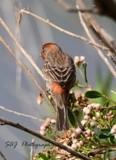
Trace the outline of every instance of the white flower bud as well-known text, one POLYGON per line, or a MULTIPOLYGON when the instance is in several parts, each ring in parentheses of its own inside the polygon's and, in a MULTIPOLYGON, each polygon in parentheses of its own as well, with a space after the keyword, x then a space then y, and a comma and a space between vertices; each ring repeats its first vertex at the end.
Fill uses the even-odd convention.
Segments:
POLYGON ((84 144, 83 141, 79 141, 80 145, 82 146, 84 144))
POLYGON ((78 127, 75 131, 78 135, 82 132, 82 129, 78 127))
POLYGON ((112 134, 116 135, 116 124, 112 126, 111 131, 112 134))
POLYGON ((83 119, 81 122, 81 123, 83 127, 87 122, 88 121, 83 119))
POLYGON ((81 145, 78 141, 76 144, 77 148, 80 148, 81 146, 81 145))
POLYGON ((96 117, 92 117, 92 120, 97 121, 97 118, 96 117))
POLYGON ((79 56, 75 56, 74 59, 74 63, 76 66, 79 62, 80 61, 79 56))
POLYGON ((46 127, 42 125, 40 128, 41 131, 45 131, 46 129, 46 127))
POLYGON ((73 144, 77 143, 77 139, 73 139, 72 142, 73 144))
POLYGON ((99 110, 101 107, 102 106, 98 103, 96 103, 94 107, 95 107, 96 110, 99 110))
POLYGON ((87 105, 87 109, 88 107, 91 111, 93 108, 94 103, 87 105))
POLYGON ((84 106, 83 111, 85 114, 90 114, 91 110, 90 108, 86 107, 85 108, 84 106))
POLYGON ((76 144, 72 144, 71 147, 72 150, 76 150, 77 146, 76 144))
POLYGON ((100 112, 96 112, 96 117, 99 118, 100 118, 101 114, 100 112))
POLYGON ((40 131, 39 133, 44 136, 45 135, 45 131, 41 130, 40 131))
POLYGON ((88 115, 84 115, 84 119, 83 117, 84 120, 89 120, 90 118, 90 116, 88 115))
POLYGON ((77 137, 77 133, 75 132, 74 131, 71 135, 72 139, 73 138, 77 137))
POLYGON ((51 123, 54 124, 56 124, 56 120, 55 119, 51 119, 51 123))
POLYGON ((85 57, 84 56, 80 56, 80 61, 83 62, 85 61, 85 57))
POLYGON ((85 131, 88 136, 91 135, 91 129, 90 131, 89 129, 85 131))
POLYGON ((90 124, 91 128, 92 127, 96 125, 96 122, 95 121, 91 121, 90 124))

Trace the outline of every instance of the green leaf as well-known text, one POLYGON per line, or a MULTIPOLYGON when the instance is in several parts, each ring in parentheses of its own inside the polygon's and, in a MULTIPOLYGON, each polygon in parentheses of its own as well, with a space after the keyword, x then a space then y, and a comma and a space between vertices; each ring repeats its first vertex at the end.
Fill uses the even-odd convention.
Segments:
POLYGON ((100 128, 96 127, 95 126, 94 131, 95 134, 98 138, 101 132, 100 128))
POLYGON ((52 130, 48 131, 47 132, 46 137, 50 139, 55 139, 55 136, 52 130))
POLYGON ((112 144, 116 144, 116 140, 113 134, 111 137, 110 135, 110 141, 112 144))
POLYGON ((102 97, 102 94, 100 92, 93 90, 89 91, 88 90, 85 94, 85 97, 92 98, 98 98, 102 97))
POLYGON ((105 151, 107 152, 104 153, 104 160, 114 160, 116 157, 116 151, 114 149, 114 151, 109 149, 105 151))
POLYGON ((109 128, 107 129, 101 129, 101 132, 99 136, 100 139, 105 139, 111 137, 112 135, 109 128))
POLYGON ((76 123, 75 117, 72 111, 68 108, 68 117, 70 122, 73 127, 76 127, 77 126, 76 123))
POLYGON ((104 154, 104 160, 109 160, 109 150, 107 150, 104 154))
POLYGON ((34 160, 49 160, 49 158, 43 153, 39 153, 38 157, 34 160))

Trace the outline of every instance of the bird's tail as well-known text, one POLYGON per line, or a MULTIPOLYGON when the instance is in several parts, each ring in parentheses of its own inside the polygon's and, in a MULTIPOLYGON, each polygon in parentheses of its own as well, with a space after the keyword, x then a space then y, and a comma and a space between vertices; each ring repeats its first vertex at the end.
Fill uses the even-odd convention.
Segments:
POLYGON ((67 110, 66 106, 60 107, 62 106, 57 106, 57 120, 56 124, 57 130, 61 131, 62 130, 68 130, 69 128, 68 120, 67 113, 68 115, 67 110))
POLYGON ((59 94, 55 94, 56 101, 57 107, 57 120, 56 124, 57 130, 61 131, 62 130, 68 130, 69 129, 68 120, 68 105, 67 104, 68 94, 64 92, 65 93, 59 94))

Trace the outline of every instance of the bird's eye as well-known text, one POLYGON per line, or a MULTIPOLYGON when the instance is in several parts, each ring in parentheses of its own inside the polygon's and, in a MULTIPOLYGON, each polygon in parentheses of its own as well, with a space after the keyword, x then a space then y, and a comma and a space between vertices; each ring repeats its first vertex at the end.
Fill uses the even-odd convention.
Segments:
POLYGON ((42 52, 43 52, 47 49, 44 48, 42 48, 42 52))

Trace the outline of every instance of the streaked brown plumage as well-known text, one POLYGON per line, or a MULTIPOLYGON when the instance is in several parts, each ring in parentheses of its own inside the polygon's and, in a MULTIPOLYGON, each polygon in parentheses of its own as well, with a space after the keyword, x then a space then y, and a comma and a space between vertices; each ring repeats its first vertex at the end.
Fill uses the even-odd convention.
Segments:
POLYGON ((41 56, 45 63, 44 64, 43 72, 45 76, 45 79, 48 83, 51 91, 55 99, 56 104, 57 108, 57 129, 60 130, 67 130, 69 127, 68 123, 67 114, 68 100, 69 90, 71 89, 75 82, 76 78, 75 71, 75 67, 73 61, 73 60, 68 54, 64 53, 58 45, 54 43, 47 43, 45 44, 44 44, 42 49, 41 56))

